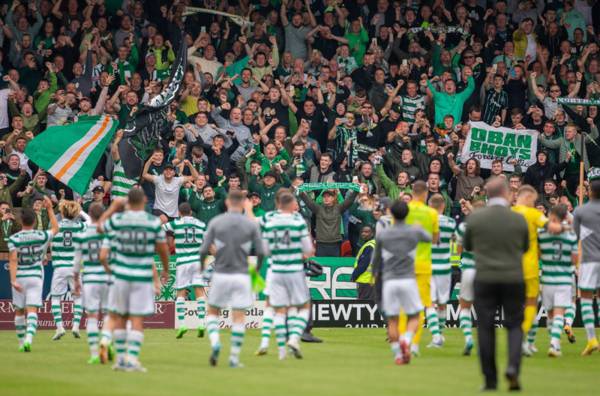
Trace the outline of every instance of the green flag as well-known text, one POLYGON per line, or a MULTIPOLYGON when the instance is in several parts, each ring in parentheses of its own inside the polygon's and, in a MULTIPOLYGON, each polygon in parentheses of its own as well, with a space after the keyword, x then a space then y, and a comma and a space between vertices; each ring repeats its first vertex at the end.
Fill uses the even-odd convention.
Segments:
POLYGON ((55 178, 65 184, 78 193, 82 195, 87 191, 91 177, 104 152, 109 144, 118 126, 118 122, 107 115, 101 116, 85 116, 80 118, 78 122, 69 125, 49 127, 42 133, 28 143, 25 153, 36 165, 52 174, 55 178))

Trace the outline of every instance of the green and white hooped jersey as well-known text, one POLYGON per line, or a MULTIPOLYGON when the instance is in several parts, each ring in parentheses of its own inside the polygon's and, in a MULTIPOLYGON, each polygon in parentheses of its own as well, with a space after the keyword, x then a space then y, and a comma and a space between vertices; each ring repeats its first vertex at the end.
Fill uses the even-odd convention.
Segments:
POLYGON ((289 214, 278 211, 271 211, 261 217, 260 222, 263 239, 270 251, 270 267, 272 272, 277 273, 287 273, 304 271, 303 254, 306 244, 312 244, 306 223, 302 216, 298 213, 289 214))
POLYGON ((75 254, 74 237, 77 233, 83 231, 85 227, 84 223, 76 220, 63 219, 59 221, 59 232, 54 237, 51 244, 52 252, 52 265, 54 269, 63 268, 72 269, 73 267, 75 254))
POLYGON ((439 215, 439 227, 440 231, 438 244, 432 244, 432 275, 447 275, 451 273, 451 261, 450 263, 451 250, 450 243, 454 235, 456 228, 456 223, 454 219, 444 215, 439 215))
POLYGON ((163 225, 164 232, 174 232, 176 257, 176 265, 195 264, 200 262, 200 247, 203 241, 204 234, 206 230, 206 224, 203 222, 191 216, 187 216, 171 221, 163 225))
POLYGON ((137 180, 128 178, 125 173, 124 168, 120 160, 114 162, 113 177, 111 191, 111 199, 114 199, 116 197, 127 197, 128 193, 138 181, 137 180))
POLYGON ((578 252, 578 242, 576 234, 570 231, 555 235, 540 229, 538 232, 538 239, 540 250, 541 283, 547 285, 572 285, 572 276, 574 272, 574 267, 572 263, 572 254, 578 252))
POLYGON ((102 249, 109 249, 109 266, 111 270, 111 274, 109 278, 109 284, 113 282, 114 278, 114 266, 116 251, 115 243, 113 241, 113 237, 109 234, 103 234, 104 238, 102 241, 102 249))
POLYGON ((100 261, 100 252, 106 237, 105 234, 98 233, 96 225, 90 225, 81 232, 75 235, 74 241, 76 250, 76 256, 81 257, 82 268, 82 281, 87 284, 94 283, 99 283, 104 284, 109 282, 110 276, 105 270, 100 261))
POLYGON ((153 279, 154 255, 156 243, 166 242, 165 233, 161 226, 161 219, 143 211, 126 211, 114 215, 104 223, 104 229, 111 239, 111 251, 114 244, 113 272, 115 279, 119 279, 132 282, 142 282, 151 283, 153 279))
MULTIPOLYGON (((470 269, 474 269, 475 265, 474 256, 472 252, 463 249, 461 256, 460 265, 460 270, 470 269)), ((465 232, 466 224, 467 223, 463 222, 457 227, 456 235, 457 243, 462 246, 463 237, 465 232)))
POLYGON ((25 230, 17 233, 11 236, 8 241, 8 248, 10 252, 17 251, 17 278, 43 278, 43 262, 46 257, 47 248, 53 237, 53 233, 48 230, 44 231, 36 230, 25 230))

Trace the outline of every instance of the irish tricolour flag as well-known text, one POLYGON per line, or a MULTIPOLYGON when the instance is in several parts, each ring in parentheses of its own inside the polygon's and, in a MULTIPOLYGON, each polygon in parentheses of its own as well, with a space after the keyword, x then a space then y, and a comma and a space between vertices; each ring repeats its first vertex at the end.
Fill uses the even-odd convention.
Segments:
POLYGON ((89 116, 80 117, 76 123, 63 126, 53 126, 48 128, 42 133, 29 142, 25 151, 26 155, 41 168, 46 170, 59 180, 78 193, 83 194, 87 191, 91 177, 104 152, 109 144, 117 128, 119 122, 106 115, 100 116, 89 116))

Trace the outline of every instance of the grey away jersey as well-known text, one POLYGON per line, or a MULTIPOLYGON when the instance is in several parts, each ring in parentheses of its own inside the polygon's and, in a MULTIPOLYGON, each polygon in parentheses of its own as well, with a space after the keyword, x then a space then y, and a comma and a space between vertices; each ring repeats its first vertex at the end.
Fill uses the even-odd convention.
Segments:
POLYGON ((414 262, 416 253, 416 247, 419 242, 431 242, 431 236, 420 227, 416 226, 407 225, 402 222, 394 225, 381 231, 376 238, 376 243, 372 266, 374 274, 378 274, 381 270, 383 264, 383 280, 407 278, 415 278, 414 262))
POLYGON ((582 264, 589 263, 600 263, 600 200, 593 200, 575 209, 573 224, 574 230, 582 244, 582 264))
POLYGON ((265 252, 258 223, 239 213, 228 212, 217 216, 210 221, 200 252, 203 256, 209 254, 210 245, 214 245, 216 250, 214 268, 216 273, 237 273, 248 274, 248 258, 253 247, 257 256, 264 256, 265 252))

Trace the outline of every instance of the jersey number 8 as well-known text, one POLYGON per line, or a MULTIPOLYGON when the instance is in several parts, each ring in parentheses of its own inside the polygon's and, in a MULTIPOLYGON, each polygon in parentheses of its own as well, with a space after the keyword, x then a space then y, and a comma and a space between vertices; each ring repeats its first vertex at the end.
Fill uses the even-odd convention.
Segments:
POLYGON ((64 231, 63 234, 63 246, 66 247, 72 247, 73 241, 73 233, 70 231, 64 231))

